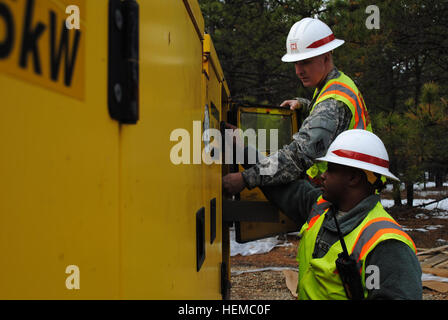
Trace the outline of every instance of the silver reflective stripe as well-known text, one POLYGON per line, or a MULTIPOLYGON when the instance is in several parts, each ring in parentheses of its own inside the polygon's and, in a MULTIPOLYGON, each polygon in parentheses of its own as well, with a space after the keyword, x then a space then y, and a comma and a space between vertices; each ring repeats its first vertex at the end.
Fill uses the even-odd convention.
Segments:
POLYGON ((331 203, 327 201, 324 202, 319 204, 317 204, 317 202, 313 205, 310 213, 308 217, 307 223, 308 223, 312 220, 311 219, 318 215, 320 216, 325 210, 331 206, 331 203))
POLYGON ((364 121, 362 116, 363 114, 362 109, 359 103, 360 98, 351 90, 350 90, 343 86, 338 84, 332 84, 319 96, 321 96, 327 92, 329 91, 333 91, 337 90, 345 93, 351 97, 355 102, 359 120, 358 124, 359 125, 354 127, 354 129, 365 129, 365 126, 364 121))
POLYGON ((364 246, 369 240, 373 238, 376 233, 383 229, 395 229, 401 231, 403 231, 401 227, 395 223, 387 220, 380 220, 382 221, 375 222, 371 224, 363 230, 356 243, 351 255, 357 262, 360 258, 361 253, 364 246))

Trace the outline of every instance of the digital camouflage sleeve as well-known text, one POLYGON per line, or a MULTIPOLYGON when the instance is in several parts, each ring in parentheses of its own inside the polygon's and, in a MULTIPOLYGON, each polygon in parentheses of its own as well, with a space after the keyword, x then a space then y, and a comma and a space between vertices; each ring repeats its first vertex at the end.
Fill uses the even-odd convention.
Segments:
POLYGON ((247 188, 251 189, 260 186, 268 186, 284 184, 291 182, 299 178, 307 169, 313 165, 313 159, 324 156, 331 142, 342 132, 349 128, 352 115, 349 108, 344 103, 334 99, 329 98, 316 105, 312 113, 304 121, 299 131, 293 135, 293 141, 272 155, 265 158, 255 165, 248 169, 242 172, 247 188), (270 165, 270 161, 277 161, 273 175, 260 175, 260 169, 267 169, 270 165))

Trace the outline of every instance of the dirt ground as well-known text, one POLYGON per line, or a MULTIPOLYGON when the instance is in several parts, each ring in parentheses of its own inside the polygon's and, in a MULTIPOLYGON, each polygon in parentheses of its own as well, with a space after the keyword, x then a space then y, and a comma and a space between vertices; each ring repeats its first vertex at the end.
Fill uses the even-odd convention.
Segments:
MULTIPOLYGON (((248 256, 243 256, 239 255, 231 257, 231 270, 232 274, 231 285, 231 300, 295 300, 289 289, 287 288, 285 278, 282 271, 263 271, 239 273, 243 271, 269 267, 288 267, 297 269, 297 263, 295 259, 297 253, 298 237, 294 235, 284 235, 286 241, 292 244, 291 246, 276 247, 268 253, 248 256)), ((415 243, 417 248, 431 248, 440 246, 448 243, 448 219, 443 219, 431 217, 430 212, 422 208, 414 208, 402 207, 400 208, 392 208, 387 210, 398 222, 402 226, 409 229, 416 229, 431 226, 437 226, 436 229, 425 232, 414 230, 406 232, 411 236, 415 243), (419 213, 421 218, 414 217, 419 213)), ((448 300, 448 293, 441 293, 425 288, 423 288, 423 300, 448 300)), ((390 199, 390 194, 383 194, 382 197, 390 199)))

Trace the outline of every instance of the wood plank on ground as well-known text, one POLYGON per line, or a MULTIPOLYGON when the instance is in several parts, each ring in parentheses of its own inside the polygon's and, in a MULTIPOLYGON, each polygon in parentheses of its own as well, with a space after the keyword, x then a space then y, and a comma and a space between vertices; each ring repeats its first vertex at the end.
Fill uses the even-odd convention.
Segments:
POLYGON ((434 281, 423 281, 423 284, 422 282, 423 287, 426 287, 432 290, 443 293, 447 293, 448 291, 448 283, 444 282, 434 281))
POLYGON ((427 255, 427 254, 439 252, 445 250, 443 249, 448 249, 448 245, 443 245, 445 246, 435 247, 437 248, 426 249, 417 253, 417 256, 422 255, 427 255))
POLYGON ((444 254, 443 252, 425 260, 421 263, 422 267, 433 267, 439 264, 448 260, 448 255, 444 254))
POLYGON ((423 267, 422 270, 423 273, 426 273, 441 277, 445 277, 448 278, 448 269, 440 268, 433 268, 423 267))

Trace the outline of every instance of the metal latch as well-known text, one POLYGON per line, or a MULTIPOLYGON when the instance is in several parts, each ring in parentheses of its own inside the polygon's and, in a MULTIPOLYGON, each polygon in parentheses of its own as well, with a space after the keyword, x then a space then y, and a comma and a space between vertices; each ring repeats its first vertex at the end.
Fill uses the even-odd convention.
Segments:
POLYGON ((109 0, 109 23, 108 74, 108 105, 110 117, 122 123, 129 124, 136 124, 139 119, 139 5, 136 0, 109 0))

